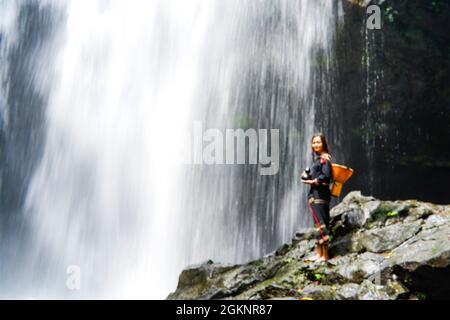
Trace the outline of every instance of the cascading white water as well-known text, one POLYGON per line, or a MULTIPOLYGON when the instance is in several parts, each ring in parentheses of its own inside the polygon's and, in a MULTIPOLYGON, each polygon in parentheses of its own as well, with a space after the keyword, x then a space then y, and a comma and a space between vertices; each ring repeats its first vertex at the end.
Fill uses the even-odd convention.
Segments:
MULTIPOLYGON (((59 52, 55 61, 56 76, 51 85, 48 109, 47 140, 43 158, 29 189, 27 207, 33 226, 37 261, 42 253, 55 274, 70 265, 79 266, 83 275, 84 292, 93 292, 99 283, 108 296, 114 296, 119 280, 133 288, 133 295, 140 296, 139 284, 143 284, 144 297, 161 297, 176 285, 176 275, 180 267, 171 259, 175 249, 170 244, 175 237, 170 226, 175 221, 173 197, 178 194, 176 183, 179 168, 176 164, 177 153, 180 148, 196 82, 198 58, 208 17, 209 4, 199 7, 199 1, 81 1, 67 1, 63 10, 67 10, 67 25, 61 35, 59 52)), ((43 287, 48 288, 55 281, 50 277, 43 287)), ((128 294, 121 289, 120 294, 128 294)))
POLYGON ((220 50, 208 50, 204 59, 207 66, 203 71, 204 82, 209 81, 208 87, 202 93, 206 96, 199 105, 207 106, 195 111, 196 116, 204 121, 205 127, 232 128, 239 127, 280 129, 280 171, 276 176, 261 177, 256 166, 201 168, 195 171, 187 183, 193 191, 188 196, 190 205, 186 209, 191 226, 185 230, 187 261, 202 261, 208 259, 225 262, 241 262, 256 258, 291 240, 296 230, 311 226, 312 220, 306 206, 306 189, 298 180, 299 173, 310 163, 310 140, 315 128, 315 105, 320 97, 318 93, 326 83, 326 74, 319 75, 317 69, 322 68, 324 74, 330 69, 330 57, 333 48, 334 24, 339 6, 333 1, 253 1, 227 2, 221 10, 221 15, 214 18, 215 25, 209 36, 210 44, 220 50))
POLYGON ((52 41, 52 60, 50 69, 37 68, 36 77, 41 82, 40 89, 48 95, 46 114, 46 140, 42 158, 29 186, 25 207, 25 219, 31 233, 27 257, 25 295, 33 297, 109 297, 162 298, 175 289, 179 272, 187 265, 210 258, 229 263, 251 259, 290 239, 296 229, 309 223, 309 216, 299 214, 305 198, 305 190, 295 177, 307 163, 309 139, 314 129, 314 56, 318 49, 324 51, 326 63, 330 52, 333 32, 334 4, 330 0, 228 1, 190 0, 108 0, 45 0, 44 4, 63 14, 64 19, 52 41), (202 120, 205 126, 223 128, 238 126, 234 120, 241 113, 251 112, 258 121, 252 125, 256 128, 280 128, 289 135, 281 171, 282 194, 277 193, 277 184, 263 182, 256 172, 244 175, 256 185, 253 193, 247 191, 245 203, 240 205, 234 196, 243 192, 236 182, 245 178, 234 168, 182 166, 181 155, 193 120, 202 120), (66 288, 67 266, 78 266, 81 271, 81 291, 71 291, 66 288), (268 81, 273 92, 264 92, 268 81), (270 113, 258 112, 260 107, 270 113), (278 196, 277 205, 271 205, 278 196))

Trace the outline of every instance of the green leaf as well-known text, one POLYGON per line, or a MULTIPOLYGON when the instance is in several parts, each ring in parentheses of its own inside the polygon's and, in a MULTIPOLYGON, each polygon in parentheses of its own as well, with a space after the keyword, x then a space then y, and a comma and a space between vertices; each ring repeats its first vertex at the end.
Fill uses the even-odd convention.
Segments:
POLYGON ((398 212, 396 211, 391 211, 387 213, 386 216, 389 217, 393 217, 398 215, 398 212))

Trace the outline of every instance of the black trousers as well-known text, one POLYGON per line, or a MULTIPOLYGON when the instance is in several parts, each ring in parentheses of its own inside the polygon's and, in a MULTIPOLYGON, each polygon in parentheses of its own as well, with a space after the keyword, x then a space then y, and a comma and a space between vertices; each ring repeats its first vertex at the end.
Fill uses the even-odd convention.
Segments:
POLYGON ((328 240, 330 224, 330 208, 329 204, 317 203, 312 203, 308 202, 309 207, 314 219, 314 223, 316 227, 316 237, 317 241, 321 240, 325 242, 328 240))

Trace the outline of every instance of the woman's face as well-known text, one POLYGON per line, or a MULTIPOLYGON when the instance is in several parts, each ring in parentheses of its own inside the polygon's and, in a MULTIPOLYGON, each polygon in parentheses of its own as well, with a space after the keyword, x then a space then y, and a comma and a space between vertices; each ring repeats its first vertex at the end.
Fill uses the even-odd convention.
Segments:
POLYGON ((320 137, 318 136, 316 137, 314 137, 312 143, 312 147, 315 153, 321 153, 323 149, 323 145, 320 137))

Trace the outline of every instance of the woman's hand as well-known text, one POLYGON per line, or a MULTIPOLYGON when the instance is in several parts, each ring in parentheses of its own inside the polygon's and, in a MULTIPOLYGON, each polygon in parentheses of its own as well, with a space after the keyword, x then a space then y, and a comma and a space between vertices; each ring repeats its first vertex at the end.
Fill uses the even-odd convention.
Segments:
POLYGON ((302 180, 303 183, 311 185, 318 185, 318 183, 317 179, 313 179, 315 180, 302 180))

